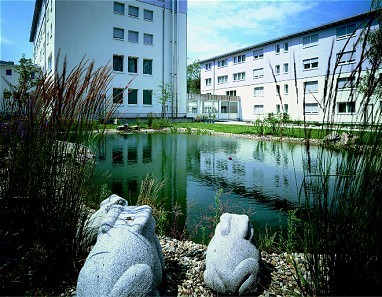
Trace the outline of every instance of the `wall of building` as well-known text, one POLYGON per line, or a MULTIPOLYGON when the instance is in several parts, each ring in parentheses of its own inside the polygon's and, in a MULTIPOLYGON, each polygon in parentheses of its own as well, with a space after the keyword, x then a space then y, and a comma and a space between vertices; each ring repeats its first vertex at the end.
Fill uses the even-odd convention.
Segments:
MULTIPOLYGON (((247 121, 265 118, 270 113, 287 112, 292 119, 302 120, 304 116, 303 102, 311 106, 316 105, 312 110, 307 107, 305 114, 306 121, 322 121, 325 113, 320 107, 323 103, 326 76, 329 68, 331 75, 335 73, 333 82, 337 83, 337 77, 348 77, 359 63, 361 50, 360 46, 357 42, 360 36, 364 19, 358 19, 329 26, 296 34, 231 53, 203 61, 201 65, 201 94, 210 94, 224 95, 228 92, 236 91, 236 95, 241 97, 241 119, 247 121), (359 28, 353 36, 342 38, 337 38, 337 28, 352 24, 359 28), (355 46, 356 51, 354 55, 349 54, 350 60, 334 69, 338 53, 352 51, 355 46), (305 89, 304 85, 308 85, 314 90, 305 89), (280 96, 278 95, 276 84, 280 89, 280 96), (275 50, 278 45, 280 49, 279 53, 275 50), (310 64, 309 70, 304 64, 310 64), (240 73, 245 73, 244 80, 240 73), (220 78, 227 76, 227 81, 220 78), (307 44, 307 40, 313 41, 307 44), (276 68, 280 69, 278 74, 276 68)), ((340 107, 336 106, 336 119, 345 122, 352 122, 359 114, 348 112, 338 113, 340 107)), ((337 105, 341 102, 345 103, 349 101, 350 90, 346 89, 337 91, 337 105)), ((368 63, 362 63, 362 72, 368 67, 368 63)), ((356 112, 360 109, 360 102, 356 102, 356 112)))
POLYGON ((112 99, 113 88, 127 88, 123 93, 123 99, 122 104, 116 104, 116 117, 133 117, 140 116, 144 117, 149 113, 159 114, 163 110, 157 98, 162 83, 171 82, 175 89, 174 94, 174 106, 169 106, 168 110, 171 115, 183 116, 186 112, 186 43, 187 1, 181 1, 179 6, 182 11, 176 14, 178 30, 173 30, 173 16, 171 10, 162 6, 169 6, 168 1, 85 1, 59 0, 51 0, 51 19, 45 23, 53 37, 46 41, 46 55, 36 55, 35 60, 40 65, 44 64, 47 71, 54 69, 58 51, 61 55, 57 66, 60 71, 64 57, 66 57, 68 69, 75 68, 83 58, 95 61, 97 67, 105 65, 113 66, 113 55, 123 56, 123 71, 112 71, 113 79, 106 97, 112 99), (128 73, 128 60, 130 56, 137 59, 137 73, 128 73), (137 104, 128 104, 129 89, 137 89, 137 104), (143 60, 152 60, 152 74, 143 74, 143 60), (143 104, 143 90, 152 90, 152 104, 143 104), (176 80, 172 77, 173 69, 172 60, 174 53, 178 57, 174 60, 177 66, 177 76, 176 80), (119 5, 124 5, 124 13, 117 13, 113 10, 115 2, 119 5), (138 8, 138 17, 129 15, 129 6, 138 8), (115 38, 114 33, 114 28, 125 33, 123 38, 115 38), (144 17, 144 10, 152 11, 152 21, 144 17), (138 41, 129 41, 129 31, 138 36, 138 41), (144 37, 152 36, 152 44, 144 43, 144 37), (172 37, 178 37, 173 47, 172 37))
POLYGON ((10 112, 11 109, 10 106, 12 102, 10 97, 9 99, 6 92, 11 90, 10 84, 13 85, 18 85, 19 73, 16 72, 16 65, 12 62, 8 62, 0 61, 0 113, 6 113, 10 112))

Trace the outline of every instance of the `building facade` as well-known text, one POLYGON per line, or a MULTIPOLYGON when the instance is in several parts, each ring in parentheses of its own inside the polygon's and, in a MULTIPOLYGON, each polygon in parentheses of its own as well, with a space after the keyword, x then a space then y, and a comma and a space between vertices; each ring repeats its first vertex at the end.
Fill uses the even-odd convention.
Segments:
POLYGON ((115 117, 131 118, 136 117, 146 117, 148 113, 159 114, 166 112, 168 116, 177 117, 183 117, 186 113, 186 63, 187 59, 186 46, 187 0, 152 0, 114 1, 110 0, 104 1, 42 0, 36 0, 34 15, 31 29, 30 40, 34 45, 33 62, 40 66, 45 74, 60 68, 66 56, 68 69, 72 69, 79 64, 83 58, 95 61, 96 66, 109 65, 112 69, 113 79, 106 97, 112 98, 115 110, 115 117), (171 89, 171 97, 164 109, 158 98, 162 87, 168 85, 171 89), (60 60, 56 62, 59 55, 60 60))
POLYGON ((17 86, 19 78, 19 74, 16 70, 16 65, 11 61, 0 61, 0 94, 1 98, 0 101, 0 113, 5 114, 10 113, 12 108, 12 97, 10 84, 11 85, 17 86))
MULTIPOLYGON (((238 119, 246 121, 252 121, 265 118, 271 114, 287 113, 292 120, 303 120, 320 122, 327 117, 328 111, 334 111, 335 121, 342 122, 354 122, 359 118, 362 105, 361 94, 352 88, 354 71, 362 73, 368 68, 368 62, 362 62, 362 32, 370 20, 371 30, 378 28, 377 22, 371 20, 372 14, 366 13, 344 19, 307 30, 258 44, 201 61, 201 94, 240 96, 240 107, 238 119), (331 99, 335 98, 328 104, 328 93, 332 90, 331 99)), ((380 102, 366 108, 371 119, 380 107, 380 102)))

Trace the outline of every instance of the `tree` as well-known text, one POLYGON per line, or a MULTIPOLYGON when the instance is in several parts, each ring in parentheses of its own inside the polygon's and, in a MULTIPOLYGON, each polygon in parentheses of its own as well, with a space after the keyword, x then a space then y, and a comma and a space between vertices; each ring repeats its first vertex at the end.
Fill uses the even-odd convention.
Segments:
POLYGON ((26 58, 24 53, 19 61, 19 65, 16 66, 16 71, 19 75, 18 84, 14 85, 9 82, 7 82, 9 86, 10 90, 5 90, 17 103, 21 108, 26 101, 28 94, 32 88, 37 85, 38 79, 36 73, 38 72, 38 68, 35 66, 30 58, 26 58))
POLYGON ((166 117, 166 110, 168 106, 167 105, 168 101, 170 101, 172 97, 172 86, 171 82, 164 83, 164 82, 160 85, 159 86, 159 90, 156 94, 157 99, 158 97, 158 101, 162 106, 162 111, 161 115, 163 119, 164 118, 166 117))
POLYGON ((200 64, 198 60, 197 60, 188 65, 187 66, 187 92, 190 93, 195 93, 199 94, 200 92, 200 64))

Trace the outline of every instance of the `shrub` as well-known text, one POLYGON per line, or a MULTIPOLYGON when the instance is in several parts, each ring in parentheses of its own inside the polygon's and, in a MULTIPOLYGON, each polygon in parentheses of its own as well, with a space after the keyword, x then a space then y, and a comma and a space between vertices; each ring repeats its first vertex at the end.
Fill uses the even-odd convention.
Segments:
POLYGON ((153 119, 152 124, 152 128, 155 129, 162 129, 170 126, 170 124, 169 120, 165 118, 160 118, 162 119, 153 119))

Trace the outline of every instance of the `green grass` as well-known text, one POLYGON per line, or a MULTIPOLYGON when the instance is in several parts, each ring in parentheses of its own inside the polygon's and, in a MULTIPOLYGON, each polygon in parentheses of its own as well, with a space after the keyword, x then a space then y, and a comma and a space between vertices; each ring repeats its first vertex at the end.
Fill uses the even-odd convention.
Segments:
POLYGON ((252 125, 228 124, 211 123, 191 122, 193 123, 188 122, 186 123, 174 123, 173 126, 177 128, 192 128, 202 130, 208 130, 216 132, 229 133, 237 134, 260 135, 269 135, 279 137, 282 135, 282 137, 305 138, 307 134, 312 139, 323 139, 327 132, 321 129, 305 128, 304 127, 292 126, 282 127, 281 130, 278 126, 273 129, 273 127, 269 125, 265 126, 263 133, 259 133, 259 127, 254 124, 252 125))

